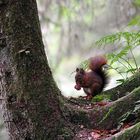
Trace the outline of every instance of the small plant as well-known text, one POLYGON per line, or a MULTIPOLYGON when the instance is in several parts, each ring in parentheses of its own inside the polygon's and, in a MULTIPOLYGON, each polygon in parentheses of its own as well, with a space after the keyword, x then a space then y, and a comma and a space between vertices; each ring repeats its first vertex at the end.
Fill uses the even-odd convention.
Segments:
POLYGON ((79 64, 79 68, 83 68, 85 70, 89 68, 89 59, 83 61, 79 64))
MULTIPOLYGON (((118 49, 114 52, 107 55, 108 61, 109 59, 109 63, 110 69, 111 69, 115 70, 122 78, 117 80, 118 83, 123 83, 127 78, 128 80, 128 76, 131 75, 135 74, 138 70, 139 71, 138 65, 136 61, 135 55, 134 55, 133 51, 136 47, 140 46, 140 31, 136 31, 134 32, 120 32, 103 37, 95 43, 97 47, 98 46, 105 46, 111 44, 115 46, 117 45, 118 47, 118 49)), ((140 26, 140 16, 136 16, 128 23, 128 27, 133 26, 140 26)), ((87 69, 88 67, 89 60, 84 60, 80 65, 83 69, 87 69)), ((140 3, 140 1, 139 0, 135 0, 135 2, 140 3)))
POLYGON ((137 32, 119 32, 115 34, 109 35, 102 38, 96 42, 96 45, 99 46, 111 44, 116 44, 118 47, 117 51, 109 54, 107 56, 110 61, 110 69, 112 69, 116 71, 120 76, 121 74, 122 79, 120 79, 116 80, 120 83, 122 83, 127 79, 129 74, 133 74, 137 72, 139 70, 138 65, 136 61, 135 56, 133 53, 133 49, 139 46, 140 44, 140 33, 139 31, 137 32), (121 67, 117 67, 119 66, 114 64, 118 64, 119 62, 120 66, 121 67))

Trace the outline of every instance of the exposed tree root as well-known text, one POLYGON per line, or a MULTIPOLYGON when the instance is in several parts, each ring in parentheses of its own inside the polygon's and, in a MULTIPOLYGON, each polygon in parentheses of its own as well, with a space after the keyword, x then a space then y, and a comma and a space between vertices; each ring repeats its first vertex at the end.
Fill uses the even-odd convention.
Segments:
MULTIPOLYGON (((113 136, 113 132, 108 140, 117 139, 117 140, 121 140, 124 135, 126 134, 122 134, 128 131, 123 130, 121 133, 122 127, 126 121, 126 123, 132 122, 134 126, 130 127, 134 129, 136 128, 135 132, 140 131, 138 127, 134 127, 140 125, 138 122, 140 121, 140 115, 135 114, 136 103, 140 100, 140 88, 138 85, 140 82, 140 74, 138 73, 125 83, 111 90, 104 92, 104 94, 116 94, 119 92, 120 95, 117 98, 117 95, 112 95, 110 99, 117 99, 117 100, 110 102, 109 102, 103 106, 97 105, 89 101, 81 99, 74 99, 66 100, 66 102, 60 107, 62 108, 64 117, 70 122, 75 125, 79 126, 79 131, 77 131, 74 139, 84 140, 84 136, 86 140, 86 138, 92 136, 91 133, 93 129, 100 130, 107 130, 105 131, 115 130, 115 133, 120 132, 118 133, 113 136), (119 135, 118 139, 115 137, 119 135), (82 137, 80 138, 81 135, 83 135, 83 139, 82 137), (127 85, 132 85, 130 86, 127 85)), ((140 107, 138 110, 139 114, 140 114, 140 107)), ((128 132, 132 132, 128 129, 129 130, 128 132)), ((127 134, 125 137, 127 138, 127 134)))
POLYGON ((140 138, 140 122, 138 123, 133 126, 131 126, 131 127, 124 130, 110 137, 105 139, 106 140, 139 140, 140 138))
POLYGON ((132 90, 140 86, 140 72, 137 72, 137 73, 128 79, 126 80, 128 81, 126 81, 122 84, 118 86, 104 92, 102 93, 109 96, 112 101, 113 99, 113 101, 118 99, 119 98, 124 96, 131 92, 132 90))

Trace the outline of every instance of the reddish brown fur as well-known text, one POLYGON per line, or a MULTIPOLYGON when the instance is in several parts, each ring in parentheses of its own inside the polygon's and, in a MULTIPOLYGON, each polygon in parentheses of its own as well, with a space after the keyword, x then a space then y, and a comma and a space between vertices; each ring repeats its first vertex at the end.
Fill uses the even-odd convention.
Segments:
POLYGON ((103 56, 94 56, 96 57, 92 57, 88 60, 90 61, 89 64, 89 69, 93 70, 91 71, 96 71, 100 70, 103 65, 107 64, 107 59, 103 56))
POLYGON ((81 68, 77 68, 76 71, 75 80, 76 82, 75 89, 80 90, 82 87, 84 91, 87 95, 87 96, 91 98, 92 97, 96 95, 102 91, 106 83, 106 80, 107 78, 104 71, 102 71, 102 66, 108 63, 107 62, 107 61, 105 57, 101 56, 95 56, 97 57, 93 57, 89 59, 90 63, 89 61, 89 69, 92 71, 86 71, 81 68))

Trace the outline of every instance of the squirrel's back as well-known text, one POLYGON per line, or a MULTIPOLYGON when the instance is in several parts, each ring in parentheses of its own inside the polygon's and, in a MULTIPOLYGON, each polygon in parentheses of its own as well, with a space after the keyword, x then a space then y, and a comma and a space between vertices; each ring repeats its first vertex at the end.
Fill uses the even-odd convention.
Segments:
POLYGON ((101 89, 100 90, 102 91, 104 87, 105 87, 108 82, 108 76, 107 72, 102 68, 106 65, 107 65, 107 59, 103 56, 94 56, 96 57, 91 57, 89 60, 89 69, 95 72, 96 73, 101 77, 102 81, 101 89))

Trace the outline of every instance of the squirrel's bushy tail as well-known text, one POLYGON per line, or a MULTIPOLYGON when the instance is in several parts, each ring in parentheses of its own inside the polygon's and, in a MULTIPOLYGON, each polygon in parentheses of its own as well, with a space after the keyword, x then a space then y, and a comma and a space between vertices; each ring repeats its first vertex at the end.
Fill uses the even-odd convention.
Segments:
POLYGON ((89 61, 90 62, 89 65, 89 69, 90 69, 95 72, 102 78, 103 82, 101 89, 101 91, 102 91, 104 87, 105 87, 108 82, 109 77, 108 76, 107 72, 106 71, 103 67, 103 66, 107 65, 107 59, 103 56, 94 56, 96 57, 91 57, 89 61))
POLYGON ((101 88, 101 92, 103 90, 108 83, 109 77, 106 71, 107 70, 105 70, 101 68, 102 69, 97 70, 96 73, 102 78, 103 82, 101 88))

